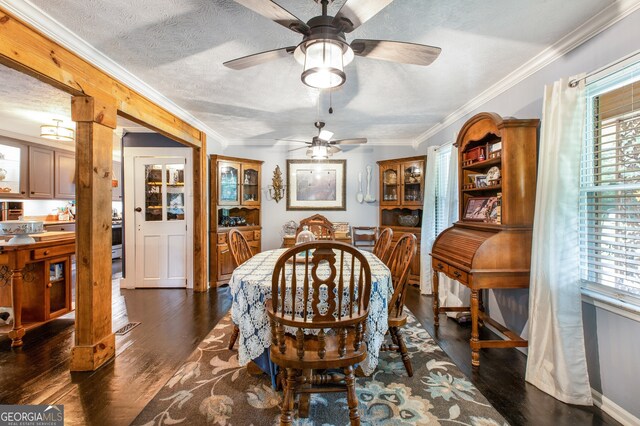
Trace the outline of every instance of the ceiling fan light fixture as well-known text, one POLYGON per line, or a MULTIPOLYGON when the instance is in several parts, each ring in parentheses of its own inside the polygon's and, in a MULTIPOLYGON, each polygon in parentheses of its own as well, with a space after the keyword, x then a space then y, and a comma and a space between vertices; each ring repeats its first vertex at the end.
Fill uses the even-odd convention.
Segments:
POLYGON ((60 141, 65 141, 69 142, 74 141, 75 132, 72 128, 66 127, 61 126, 62 120, 54 119, 56 123, 55 125, 50 125, 46 124, 40 126, 40 137, 53 140, 60 141))
POLYGON ((303 48, 304 54, 304 68, 301 78, 303 83, 310 87, 320 89, 327 89, 341 86, 346 80, 346 76, 344 70, 346 52, 350 52, 351 60, 353 57, 353 52, 349 46, 337 40, 327 39, 318 39, 307 43, 303 48))
POLYGON ((326 145, 316 145, 311 147, 311 158, 314 159, 327 159, 329 156, 328 150, 326 145))

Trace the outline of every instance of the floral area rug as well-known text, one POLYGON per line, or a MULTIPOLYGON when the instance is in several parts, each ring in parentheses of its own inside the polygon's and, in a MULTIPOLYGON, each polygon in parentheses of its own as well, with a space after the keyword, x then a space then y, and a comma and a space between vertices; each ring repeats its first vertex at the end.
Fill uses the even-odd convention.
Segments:
MULTIPOLYGON (((408 377, 398 353, 382 351, 377 370, 370 377, 357 377, 356 388, 362 425, 451 425, 502 426, 508 424, 452 362, 413 316, 409 314, 409 322, 404 328, 404 334, 414 370, 414 377, 408 377)), ((229 351, 226 346, 233 327, 228 314, 209 334, 190 358, 174 375, 134 421, 133 425, 271 425, 278 424, 282 394, 272 389, 268 375, 253 376, 238 364, 237 350, 229 351)), ((295 425, 349 425, 349 419, 345 393, 312 394, 309 418, 295 418, 295 425)))

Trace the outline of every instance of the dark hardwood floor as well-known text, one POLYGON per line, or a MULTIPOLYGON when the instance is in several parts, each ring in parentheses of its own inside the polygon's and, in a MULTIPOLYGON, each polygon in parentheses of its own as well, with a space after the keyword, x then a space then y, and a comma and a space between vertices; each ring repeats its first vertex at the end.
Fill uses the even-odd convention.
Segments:
MULTIPOLYGON (((471 367, 471 352, 469 346, 471 331, 470 323, 461 324, 441 314, 440 325, 436 331, 433 324, 432 297, 421 295, 416 287, 411 287, 406 299, 406 304, 428 332, 453 361, 491 403, 505 418, 511 425, 545 425, 562 426, 591 425, 620 425, 617 421, 596 407, 586 407, 564 404, 524 381, 526 365, 526 355, 514 348, 481 350, 480 368, 476 370, 471 367)), ((484 339, 500 338, 486 328, 481 328, 480 336, 484 339)))
MULTIPOLYGON (((69 374, 69 356, 74 337, 72 316, 56 320, 26 334, 24 348, 11 350, 9 339, 0 336, 0 402, 4 404, 64 403, 66 424, 126 425, 131 422, 229 309, 230 299, 228 287, 200 294, 185 290, 122 290, 114 283, 113 313, 115 330, 130 321, 142 323, 125 335, 116 337, 117 357, 96 372, 69 374)), ((480 371, 471 370, 469 345, 470 327, 442 318, 438 333, 434 331, 430 297, 422 296, 412 287, 407 304, 444 350, 504 417, 513 425, 601 425, 618 423, 597 409, 569 406, 556 400, 523 381, 526 357, 516 349, 482 350, 480 371)))

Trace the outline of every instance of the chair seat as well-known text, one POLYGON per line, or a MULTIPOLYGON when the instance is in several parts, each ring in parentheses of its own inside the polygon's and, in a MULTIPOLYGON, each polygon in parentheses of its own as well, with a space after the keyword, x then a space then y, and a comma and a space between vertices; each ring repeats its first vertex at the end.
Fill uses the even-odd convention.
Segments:
POLYGON ((320 358, 318 354, 319 342, 317 337, 310 338, 309 336, 305 336, 305 350, 303 360, 298 359, 297 348, 297 341, 295 337, 287 334, 285 337, 286 349, 283 355, 277 346, 272 345, 270 350, 271 356, 271 360, 278 365, 286 364, 287 367, 299 369, 313 369, 342 368, 362 362, 366 357, 366 344, 362 343, 357 351, 353 348, 354 337, 352 332, 347 335, 346 352, 344 356, 340 357, 338 353, 339 343, 339 338, 335 335, 325 335, 325 348, 326 352, 324 358, 320 358))
POLYGON ((400 327, 404 326, 407 322, 407 314, 403 312, 400 316, 389 316, 388 321, 389 328, 390 327, 400 327))

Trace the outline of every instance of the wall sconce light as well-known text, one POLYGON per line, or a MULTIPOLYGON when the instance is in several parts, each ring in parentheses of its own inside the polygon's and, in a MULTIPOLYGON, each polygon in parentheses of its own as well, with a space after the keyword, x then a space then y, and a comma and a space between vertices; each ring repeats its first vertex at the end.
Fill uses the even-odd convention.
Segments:
POLYGON ((285 186, 283 183, 281 171, 278 164, 273 172, 272 185, 268 185, 269 196, 278 203, 284 196, 285 186))

